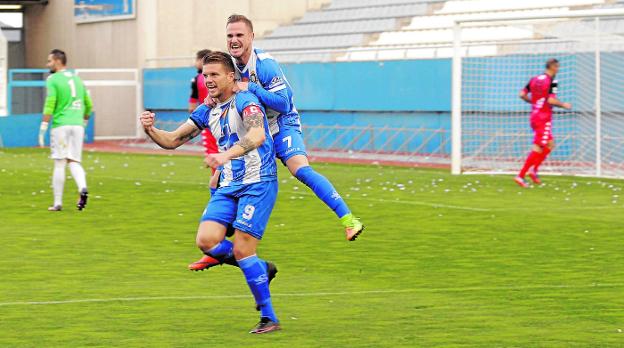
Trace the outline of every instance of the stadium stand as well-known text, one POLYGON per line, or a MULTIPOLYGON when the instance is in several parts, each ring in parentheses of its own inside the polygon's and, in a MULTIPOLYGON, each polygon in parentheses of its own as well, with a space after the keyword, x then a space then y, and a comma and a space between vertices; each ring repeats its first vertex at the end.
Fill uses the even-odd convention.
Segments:
MULTIPOLYGON (((469 19, 486 15, 507 16, 542 14, 560 14, 579 9, 621 7, 624 1, 594 0, 555 0, 551 1, 531 0, 514 2, 491 0, 453 0, 449 1, 429 0, 418 1, 396 0, 385 1, 375 0, 334 0, 329 6, 319 11, 308 12, 299 20, 292 24, 280 27, 256 43, 257 47, 270 50, 281 62, 323 61, 346 61, 363 60, 433 58, 450 57, 451 51, 449 47, 453 38, 452 25, 456 19, 469 19)), ((506 41, 530 39, 540 34, 539 29, 530 25, 518 26, 503 25, 496 27, 481 28, 477 27, 464 31, 463 42, 506 41)), ((496 46, 475 44, 468 54, 476 56, 496 53, 496 46)), ((615 21, 609 25, 613 33, 621 33, 623 24, 615 21)), ((560 30, 567 30, 564 25, 560 30)))
POLYGON ((331 53, 335 50, 364 45, 371 39, 370 35, 374 35, 382 32, 396 30, 403 26, 411 17, 430 13, 432 5, 441 2, 437 0, 419 1, 397 0, 386 1, 374 0, 359 1, 349 0, 335 0, 326 8, 320 11, 309 11, 302 18, 291 25, 279 27, 270 34, 262 39, 256 40, 256 46, 274 52, 279 52, 282 60, 287 61, 296 60, 300 53, 307 50, 314 50, 315 54, 308 54, 303 60, 326 60, 332 57, 331 53))

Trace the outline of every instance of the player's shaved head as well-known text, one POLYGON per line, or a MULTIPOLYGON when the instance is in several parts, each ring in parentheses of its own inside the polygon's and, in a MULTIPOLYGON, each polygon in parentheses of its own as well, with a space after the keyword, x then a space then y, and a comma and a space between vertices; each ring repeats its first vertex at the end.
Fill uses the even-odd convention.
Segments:
POLYGON ((558 73, 559 67, 559 62, 557 59, 553 58, 549 59, 548 59, 546 63, 546 73, 550 75, 550 76, 554 76, 558 73))
POLYGON ((232 23, 236 23, 241 22, 245 24, 249 28, 250 32, 253 32, 253 26, 252 21, 245 16, 237 14, 233 14, 228 17, 226 26, 232 23))
POLYGON ((52 49, 48 55, 46 65, 50 72, 50 73, 54 73, 60 70, 64 69, 67 62, 67 58, 65 52, 59 49, 52 49))
POLYGON ((547 60, 546 65, 546 69, 550 69, 554 67, 559 64, 559 61, 555 58, 551 58, 547 60))
POLYGON ((197 51, 196 55, 196 59, 201 60, 206 56, 213 52, 209 49, 204 49, 197 51))
POLYGON ((63 51, 59 49, 52 49, 49 54, 51 55, 53 59, 57 60, 63 64, 64 65, 68 64, 67 63, 67 60, 66 53, 63 51))
POLYGON ((203 58, 212 52, 211 50, 207 49, 203 49, 196 52, 195 67, 199 70, 201 71, 203 64, 203 58))

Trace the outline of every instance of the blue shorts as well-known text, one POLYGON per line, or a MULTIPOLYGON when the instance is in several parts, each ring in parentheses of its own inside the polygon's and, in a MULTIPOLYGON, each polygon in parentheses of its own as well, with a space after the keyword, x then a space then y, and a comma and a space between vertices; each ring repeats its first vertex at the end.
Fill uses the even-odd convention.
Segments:
POLYGON ((202 216, 200 221, 215 221, 227 227, 231 225, 235 228, 252 236, 257 239, 261 239, 266 228, 271 213, 277 198, 278 184, 276 180, 271 180, 250 184, 219 188, 211 198, 202 216))
POLYGON ((300 126, 284 125, 280 125, 279 132, 273 136, 276 153, 276 157, 281 160, 285 166, 287 160, 296 155, 302 155, 307 156, 304 143, 303 137, 300 126))

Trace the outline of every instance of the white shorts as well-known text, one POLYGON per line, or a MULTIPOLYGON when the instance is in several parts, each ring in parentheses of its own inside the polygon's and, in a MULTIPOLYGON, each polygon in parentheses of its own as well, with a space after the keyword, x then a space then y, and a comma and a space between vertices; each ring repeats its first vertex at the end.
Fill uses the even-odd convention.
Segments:
POLYGON ((74 125, 76 126, 60 126, 51 129, 50 134, 51 158, 54 159, 67 159, 79 162, 81 162, 82 149, 84 136, 84 126, 74 125))

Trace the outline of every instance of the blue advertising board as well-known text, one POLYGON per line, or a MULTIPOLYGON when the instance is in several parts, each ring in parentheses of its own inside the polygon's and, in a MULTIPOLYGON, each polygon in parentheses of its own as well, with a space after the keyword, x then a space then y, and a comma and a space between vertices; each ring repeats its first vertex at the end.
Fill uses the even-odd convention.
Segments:
POLYGON ((135 0, 74 0, 74 16, 76 23, 85 23, 101 21, 121 20, 126 19, 132 19, 136 17, 136 4, 135 0))

